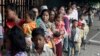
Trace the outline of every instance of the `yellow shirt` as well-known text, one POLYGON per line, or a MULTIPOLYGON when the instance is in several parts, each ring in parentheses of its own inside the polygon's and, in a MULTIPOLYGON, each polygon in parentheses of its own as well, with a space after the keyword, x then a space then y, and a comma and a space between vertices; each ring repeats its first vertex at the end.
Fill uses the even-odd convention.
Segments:
POLYGON ((84 30, 80 29, 80 31, 78 41, 79 42, 81 43, 83 41, 81 41, 84 36, 84 30))
POLYGON ((32 32, 33 29, 36 28, 36 22, 35 21, 31 21, 33 22, 25 23, 23 25, 23 29, 24 33, 26 36, 30 36, 32 32))

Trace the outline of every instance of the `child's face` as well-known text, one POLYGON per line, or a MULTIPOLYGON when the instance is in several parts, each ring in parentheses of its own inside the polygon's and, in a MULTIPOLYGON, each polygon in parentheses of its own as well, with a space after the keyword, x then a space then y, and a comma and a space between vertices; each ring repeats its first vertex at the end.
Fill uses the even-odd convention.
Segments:
POLYGON ((43 48, 45 41, 43 36, 39 35, 37 35, 33 40, 32 38, 33 43, 34 41, 35 47, 40 49, 43 48))
POLYGON ((76 20, 73 25, 75 26, 73 27, 77 27, 78 26, 78 22, 76 20))
POLYGON ((46 11, 45 11, 42 16, 43 21, 46 22, 49 20, 49 13, 46 11))
POLYGON ((50 14, 50 18, 52 21, 55 17, 55 12, 53 11, 52 10, 50 14))
POLYGON ((13 11, 9 9, 7 10, 7 14, 6 14, 8 19, 15 19, 16 14, 15 11, 13 11))
POLYGON ((81 17, 82 21, 84 18, 83 14, 81 17))

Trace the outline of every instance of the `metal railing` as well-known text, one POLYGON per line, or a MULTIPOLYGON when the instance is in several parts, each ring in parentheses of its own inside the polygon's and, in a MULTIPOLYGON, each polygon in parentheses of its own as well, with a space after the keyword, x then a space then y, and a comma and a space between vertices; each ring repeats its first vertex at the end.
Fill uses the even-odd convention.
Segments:
POLYGON ((17 6, 18 8, 16 10, 18 14, 19 15, 21 15, 18 17, 23 18, 24 18, 25 12, 27 10, 28 10, 33 7, 37 7, 37 8, 42 5, 44 0, 0 0, 0 12, 2 16, 2 22, 4 26, 5 24, 5 17, 6 19, 5 14, 5 6, 10 3, 14 3, 18 5, 17 6))

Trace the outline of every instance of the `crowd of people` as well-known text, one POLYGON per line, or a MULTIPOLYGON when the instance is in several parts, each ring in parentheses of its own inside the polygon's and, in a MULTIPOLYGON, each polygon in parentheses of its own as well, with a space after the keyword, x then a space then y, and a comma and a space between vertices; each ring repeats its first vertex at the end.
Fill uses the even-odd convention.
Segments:
POLYGON ((30 10, 26 10, 24 18, 25 19, 17 17, 19 16, 16 11, 15 4, 8 4, 5 9, 6 9, 5 12, 6 22, 4 30, 3 29, 1 22, 0 24, 0 56, 4 56, 2 55, 9 56, 79 56, 79 55, 81 51, 81 48, 82 46, 85 51, 86 47, 86 43, 87 37, 89 30, 91 27, 93 22, 92 17, 93 19, 93 13, 90 8, 86 7, 87 6, 80 7, 75 4, 77 3, 70 3, 67 7, 61 6, 58 8, 55 7, 50 9, 45 5, 41 6, 40 9, 39 9, 35 7, 30 10), (5 49, 5 53, 3 55, 2 53, 5 49), (2 45, 4 50, 2 52, 2 45))

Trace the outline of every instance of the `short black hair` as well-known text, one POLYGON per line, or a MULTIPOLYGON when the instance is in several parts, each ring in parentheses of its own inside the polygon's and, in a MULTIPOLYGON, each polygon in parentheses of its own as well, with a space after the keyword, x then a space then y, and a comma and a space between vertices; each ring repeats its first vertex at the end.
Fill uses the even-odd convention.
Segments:
POLYGON ((39 27, 40 28, 35 28, 32 32, 32 38, 34 38, 36 36, 40 35, 44 37, 45 37, 45 33, 44 29, 39 27))
POLYGON ((62 13, 57 13, 55 16, 54 22, 55 21, 56 21, 61 14, 62 13))
POLYGON ((64 8, 66 7, 61 5, 58 7, 58 12, 63 6, 64 8))
POLYGON ((78 22, 78 21, 74 19, 73 21, 72 19, 72 25, 74 22, 78 22))
POLYGON ((13 3, 10 3, 5 6, 6 10, 9 9, 13 11, 16 11, 17 9, 17 5, 13 3))
POLYGON ((26 51, 26 44, 25 37, 23 32, 19 27, 15 26, 10 30, 10 31, 8 35, 8 39, 10 40, 11 44, 11 52, 13 53, 15 51, 19 52, 20 51, 26 51))
POLYGON ((35 13, 31 10, 30 10, 26 12, 30 18, 34 20, 34 17, 35 13))
POLYGON ((77 3, 75 2, 73 2, 72 1, 71 6, 73 5, 77 5, 77 3))
POLYGON ((66 9, 66 13, 68 13, 69 10, 73 8, 69 7, 66 9))
POLYGON ((40 17, 41 16, 42 17, 44 13, 44 12, 48 12, 49 14, 49 10, 48 9, 44 9, 41 13, 40 17))
POLYGON ((60 37, 61 33, 60 35, 60 32, 55 32, 54 34, 53 32, 53 37, 60 37))

